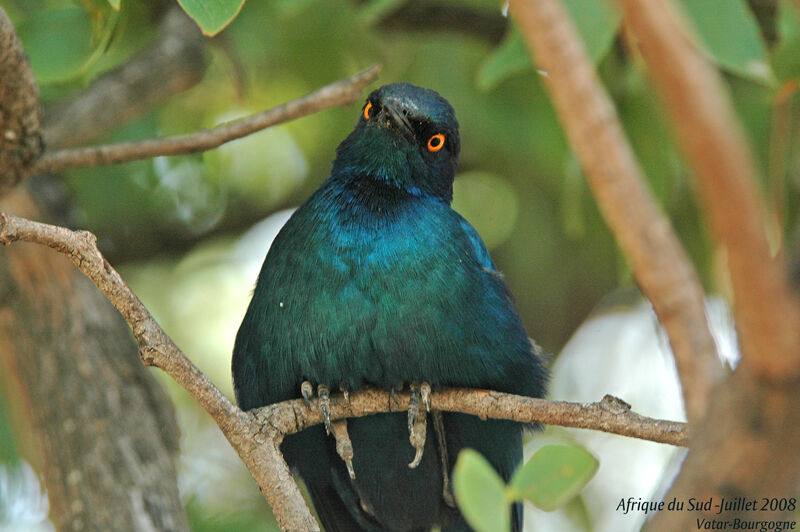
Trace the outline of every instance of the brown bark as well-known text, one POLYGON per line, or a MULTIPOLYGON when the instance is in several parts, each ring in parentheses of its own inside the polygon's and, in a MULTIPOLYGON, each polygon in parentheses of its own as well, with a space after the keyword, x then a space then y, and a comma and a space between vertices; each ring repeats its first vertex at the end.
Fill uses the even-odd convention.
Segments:
POLYGON ((734 293, 734 312, 745 364, 763 378, 778 381, 794 381, 800 378, 800 304, 790 289, 785 264, 773 258, 766 236, 766 222, 758 176, 750 149, 735 115, 729 95, 720 77, 696 45, 697 39, 687 30, 670 2, 663 0, 624 0, 625 21, 636 37, 650 73, 666 103, 678 139, 697 176, 698 190, 715 237, 724 247, 734 293))
MULTIPOLYGON (((655 86, 664 98, 676 135, 696 173, 697 188, 715 238, 725 248, 734 296, 734 312, 742 350, 742 360, 734 376, 721 386, 712 401, 707 421, 693 439, 691 451, 669 496, 681 498, 696 497, 734 500, 737 496, 760 501, 762 497, 795 497, 800 483, 800 423, 800 396, 797 392, 800 381, 800 305, 788 282, 788 273, 782 261, 773 257, 765 235, 766 222, 756 166, 721 77, 697 46, 697 39, 671 3, 664 0, 623 0, 625 23, 635 36, 655 86)), ((684 512, 666 512, 659 515, 652 527, 661 530, 684 530, 696 526, 695 516, 684 512)), ((730 519, 790 520, 797 516, 794 510, 762 512, 728 512, 716 518, 730 519)))
POLYGON ((544 79, 567 135, 579 158, 600 210, 631 265, 638 284, 652 304, 660 322, 667 331, 682 383, 688 418, 692 427, 703 419, 712 387, 721 370, 714 342, 706 321, 703 289, 691 263, 667 219, 655 201, 625 137, 612 102, 603 88, 565 9, 558 0, 512 0, 509 5, 540 68, 545 71, 544 79))
MULTIPOLYGON (((29 416, 43 462, 43 472, 51 503, 51 518, 60 530, 189 530, 177 489, 175 465, 178 438, 171 404, 151 374, 139 362, 126 325, 94 286, 75 270, 68 260, 32 246, 0 250, 0 374, 3 380, 13 379, 29 416)), ((69 144, 68 139, 96 135, 130 115, 113 106, 133 93, 143 99, 135 107, 136 111, 187 86, 181 79, 198 80, 204 68, 202 41, 198 38, 186 43, 181 35, 188 27, 173 16, 164 26, 152 51, 165 47, 181 53, 164 55, 159 63, 146 51, 50 114, 48 138, 54 144, 69 144), (145 75, 159 78, 143 89, 145 75), (145 90, 157 86, 157 92, 145 90)), ((38 88, 29 73, 12 71, 13 58, 25 58, 7 18, 2 25, 0 49, 3 65, 0 103, 6 123, 28 125, 33 108, 38 113, 38 88)), ((41 151, 41 133, 35 126, 20 127, 17 145, 39 147, 26 158, 8 158, 21 152, 6 142, 0 148, 0 171, 5 189, 27 176, 41 151), (20 172, 15 169, 21 159, 25 164, 20 172)), ((19 187, 0 203, 4 209, 42 219, 51 216, 35 204, 27 188, 19 187)), ((193 24, 181 14, 191 32, 198 33, 193 24)))
MULTIPOLYGON (((177 490, 175 463, 178 445, 177 430, 170 401, 151 374, 140 364, 125 324, 94 285, 73 269, 71 262, 39 246, 24 245, 0 249, 0 344, 5 378, 17 378, 43 458, 43 472, 51 504, 51 517, 59 530, 112 530, 116 531, 189 530, 177 490)), ((18 189, 3 201, 1 207, 34 216, 42 216, 25 191, 18 189)))
POLYGON ((33 73, 9 18, 0 6, 0 171, 0 196, 27 176, 30 165, 34 163, 41 154, 43 149, 41 134, 38 86, 34 78, 33 73))
POLYGON ((380 70, 380 65, 373 65, 364 71, 316 90, 305 96, 268 110, 211 129, 180 135, 98 146, 56 151, 52 153, 46 153, 31 169, 32 174, 56 172, 75 167, 104 165, 162 156, 181 155, 205 151, 280 123, 285 122, 335 106, 348 105, 359 97, 364 87, 376 78, 380 70))

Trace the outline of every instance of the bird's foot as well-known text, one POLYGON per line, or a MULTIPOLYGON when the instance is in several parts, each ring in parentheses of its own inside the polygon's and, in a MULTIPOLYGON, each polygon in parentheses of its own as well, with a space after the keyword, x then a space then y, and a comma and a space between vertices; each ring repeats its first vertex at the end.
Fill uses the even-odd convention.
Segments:
POLYGON ((409 465, 410 468, 415 468, 420 464, 423 454, 426 436, 427 422, 427 413, 430 408, 429 398, 430 392, 430 385, 425 382, 420 384, 412 383, 410 386, 410 396, 408 414, 408 420, 409 440, 411 444, 416 450, 415 457, 409 465), (424 404, 425 410, 420 410, 420 400, 424 404))
POLYGON ((312 384, 308 381, 303 381, 301 385, 301 393, 303 397, 304 401, 306 405, 309 410, 313 410, 313 406, 311 402, 311 399, 313 395, 313 388, 312 384))
POLYGON ((452 508, 456 508, 456 504, 452 490, 448 471, 449 465, 449 460, 446 440, 442 416, 442 412, 438 410, 433 410, 432 416, 439 454, 441 461, 441 469, 443 476, 443 498, 446 504, 452 508))
MULTIPOLYGON (((399 405, 400 404, 399 399, 397 394, 397 390, 393 385, 390 389, 390 396, 395 405, 399 405)), ((401 385, 400 390, 402 390, 402 386, 401 385)))
MULTIPOLYGON (((321 384, 317 386, 317 395, 319 400, 319 404, 327 434, 331 435, 330 403, 329 388, 325 385, 321 384)), ((311 400, 313 396, 313 385, 308 381, 303 381, 301 384, 301 393, 308 409, 313 411, 313 404, 311 400)))
MULTIPOLYGON (((330 418, 330 391, 328 387, 322 383, 317 386, 317 395, 327 435, 333 434, 336 441, 336 449, 337 453, 345 463, 351 479, 355 479, 355 474, 353 466, 353 447, 348 432, 346 419, 337 420, 332 422, 330 418)), ((313 385, 308 381, 301 382, 301 393, 307 407, 313 411, 313 385)), ((349 388, 342 382, 339 386, 343 394, 345 401, 349 403, 349 388)))
POLYGON ((343 382, 339 383, 339 388, 342 393, 344 399, 346 403, 349 403, 350 399, 350 391, 348 386, 343 382))
POLYGON ((317 394, 325 428, 328 435, 330 435, 332 431, 330 416, 330 403, 329 390, 327 386, 320 383, 317 388, 317 394))
POLYGON ((411 433, 414 423, 420 412, 420 400, 425 408, 425 412, 430 412, 430 398, 431 386, 427 382, 423 382, 420 384, 412 383, 410 386, 410 394, 408 414, 408 429, 411 433))
POLYGON ((351 479, 355 479, 356 478, 352 462, 354 454, 352 445, 347 428, 347 419, 342 419, 332 422, 332 431, 336 441, 336 451, 345 463, 347 468, 348 473, 351 479))

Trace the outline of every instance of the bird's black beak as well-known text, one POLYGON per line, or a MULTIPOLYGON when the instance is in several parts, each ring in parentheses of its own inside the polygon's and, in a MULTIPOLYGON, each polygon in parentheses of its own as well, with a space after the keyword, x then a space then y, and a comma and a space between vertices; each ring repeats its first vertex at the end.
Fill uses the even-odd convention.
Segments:
POLYGON ((400 134, 409 138, 414 139, 414 133, 412 125, 404 113, 391 104, 385 103, 382 107, 378 120, 379 125, 397 129, 400 134))

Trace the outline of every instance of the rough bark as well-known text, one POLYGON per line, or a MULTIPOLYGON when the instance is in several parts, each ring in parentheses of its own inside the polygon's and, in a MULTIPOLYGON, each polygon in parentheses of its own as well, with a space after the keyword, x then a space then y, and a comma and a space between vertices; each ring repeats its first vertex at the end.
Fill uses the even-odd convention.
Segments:
POLYGON ((27 176, 29 166, 39 157, 43 150, 41 132, 38 88, 31 69, 12 24, 4 10, 0 6, 0 170, 0 195, 27 176))
MULTIPOLYGON (((18 379, 43 459, 43 471, 51 504, 51 516, 58 530, 107 530, 122 531, 189 530, 177 490, 175 460, 178 447, 177 429, 169 399, 147 369, 141 365, 125 322, 90 281, 78 273, 67 259, 33 244, 0 249, 0 347, 7 377, 18 379)), ((25 191, 19 189, 2 202, 3 209, 38 217, 42 216, 25 191)))
MULTIPOLYGON (((102 294, 64 258, 28 245, 0 250, 0 369, 1 380, 13 379, 28 413, 44 466, 43 473, 51 504, 51 517, 60 530, 112 530, 116 531, 189 530, 178 493, 174 461, 177 450, 177 428, 170 402, 148 370, 140 365, 128 328, 102 294)), ((163 25, 158 38, 152 46, 50 114, 45 137, 55 146, 100 134, 128 117, 199 80, 204 69, 202 42, 194 25, 176 7, 163 25), (158 50, 180 52, 155 58, 158 50), (134 106, 130 95, 141 98, 134 106), (147 75, 155 82, 145 84, 147 75)), ((6 142, 0 148, 2 154, 14 153, 15 146, 34 146, 27 158, 0 157, 0 173, 5 190, 27 175, 41 152, 41 133, 38 129, 38 86, 24 71, 15 75, 10 69, 3 69, 0 103, 5 123, 28 124, 35 115, 37 124, 14 129, 20 135, 10 153, 6 142), (24 90, 8 90, 24 83, 24 90), (15 173, 21 159, 24 169, 15 173)), ((40 219, 52 219, 54 212, 64 211, 63 198, 45 208, 36 204, 28 188, 20 186, 0 203, 2 209, 40 219)), ((3 66, 23 64, 24 54, 9 22, 3 17, 1 50, 3 66)))
MULTIPOLYGON (((698 194, 715 238, 725 250, 734 298, 734 311, 743 357, 733 377, 720 387, 713 398, 706 422, 693 441, 691 451, 669 496, 680 498, 697 497, 733 500, 738 497, 760 501, 764 498, 795 498, 800 480, 800 424, 800 397, 797 392, 800 381, 800 305, 790 285, 786 265, 772 256, 765 229, 767 225, 756 166, 721 76, 698 48, 688 21, 677 12, 678 6, 666 0, 623 0, 625 23, 636 39, 654 85, 663 98, 676 135, 695 172, 698 194)), ((704 517, 729 520, 792 520, 797 514, 793 508, 767 508, 771 511, 734 511, 704 517)), ((652 525, 659 530, 683 530, 696 527, 696 515, 680 512, 661 512, 652 525)))

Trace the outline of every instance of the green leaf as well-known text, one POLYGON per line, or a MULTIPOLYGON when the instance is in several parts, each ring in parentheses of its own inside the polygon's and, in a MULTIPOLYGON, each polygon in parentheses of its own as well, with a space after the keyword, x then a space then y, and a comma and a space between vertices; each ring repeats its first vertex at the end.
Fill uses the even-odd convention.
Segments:
POLYGON ((800 79, 800 7, 791 0, 782 0, 779 4, 778 23, 777 23, 779 39, 774 51, 773 64, 776 74, 780 80, 800 79))
POLYGON ((767 47, 762 37, 755 17, 746 4, 745 0, 682 0, 683 5, 694 23, 704 44, 716 63, 721 67, 736 75, 764 84, 772 84, 775 78, 767 61, 767 47))
POLYGON ((565 4, 575 25, 583 40, 590 58, 596 63, 605 56, 614 40, 621 22, 621 14, 614 1, 608 0, 566 0, 565 4))
POLYGON ((468 523, 478 532, 501 532, 510 530, 510 503, 506 494, 506 487, 502 479, 482 455, 472 449, 465 449, 460 453, 453 471, 453 487, 456 500, 461 511, 468 523))
POLYGON ((473 225, 481 236, 487 248, 491 250, 502 244, 509 239, 515 226, 519 210, 517 193, 511 184, 504 178, 487 172, 475 171, 460 173, 454 184, 454 193, 453 208, 473 225))
POLYGON ((532 69, 532 63, 525 44, 519 31, 514 27, 505 37, 502 43, 488 56, 479 69, 477 77, 477 85, 480 90, 489 91, 505 79, 522 72, 532 69))
POLYGON ((371 25, 375 24, 385 17, 390 15, 404 5, 409 0, 373 0, 367 3, 363 8, 359 9, 359 17, 361 17, 364 24, 371 25))
POLYGON ((195 21, 202 31, 204 35, 211 37, 217 34, 225 28, 239 13, 243 5, 245 0, 178 0, 178 2, 187 14, 195 21))
POLYGON ((121 0, 108 0, 109 3, 115 11, 119 11, 121 6, 121 0))
POLYGON ((92 55, 92 23, 86 11, 77 7, 64 8, 66 9, 46 10, 36 16, 30 18, 18 27, 18 34, 25 50, 29 56, 33 70, 39 83, 48 83, 68 80, 76 76, 92 55))
POLYGON ((543 510, 550 511, 557 509, 578 494, 597 471, 599 463, 593 456, 581 447, 568 445, 548 445, 543 447, 525 464, 516 472, 511 481, 510 488, 515 498, 527 499, 543 510))
MULTIPOLYGON (((567 0, 566 5, 572 19, 584 42, 590 58, 596 63, 607 53, 619 28, 622 17, 611 0, 567 0)), ((488 91, 507 78, 532 68, 532 63, 525 44, 517 27, 513 26, 502 42, 483 63, 478 71, 477 82, 479 89, 488 91)))

